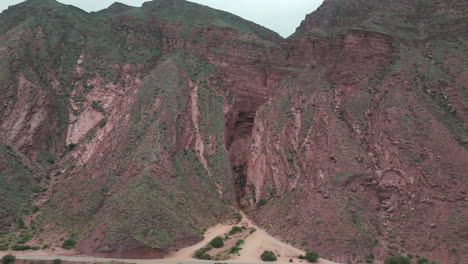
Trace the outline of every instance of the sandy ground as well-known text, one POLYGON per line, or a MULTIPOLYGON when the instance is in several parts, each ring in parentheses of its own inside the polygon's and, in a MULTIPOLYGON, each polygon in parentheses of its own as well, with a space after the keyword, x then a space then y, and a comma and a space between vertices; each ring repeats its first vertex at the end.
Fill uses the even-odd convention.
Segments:
MULTIPOLYGON (((266 250, 273 251, 278 257, 278 262, 286 263, 292 258, 295 264, 299 262, 306 263, 308 261, 300 260, 297 257, 305 254, 305 252, 292 246, 282 242, 275 238, 256 226, 244 216, 242 222, 236 225, 246 225, 248 227, 254 227, 258 230, 245 239, 245 244, 241 246, 240 256, 234 256, 227 261, 240 262, 263 262, 260 258, 261 253, 266 250)), ((214 237, 219 236, 224 237, 224 234, 229 232, 229 230, 235 225, 219 224, 209 229, 204 235, 205 239, 197 244, 172 253, 164 259, 192 260, 193 253, 198 249, 202 248, 211 241, 214 237)), ((338 264, 338 263, 320 259, 316 264, 338 264)))
MULTIPOLYGON (((308 264, 308 262, 297 258, 300 254, 304 256, 305 252, 292 246, 282 242, 275 238, 256 226, 244 216, 240 224, 219 224, 207 230, 204 235, 204 240, 194 245, 172 253, 163 259, 155 260, 133 260, 111 259, 106 259, 80 255, 79 252, 72 250, 66 250, 58 248, 54 251, 48 250, 26 251, 22 252, 8 251, 0 252, 0 255, 5 254, 12 254, 23 257, 23 259, 29 259, 48 260, 62 257, 63 260, 86 262, 98 262, 115 261, 139 263, 163 263, 168 260, 172 263, 216 263, 232 263, 236 264, 243 263, 258 263, 263 262, 260 258, 261 253, 266 250, 272 251, 278 256, 278 260, 272 263, 289 263, 290 258, 295 263, 299 263, 308 264), (219 236, 224 237, 224 235, 230 231, 232 227, 244 225, 249 228, 255 227, 256 231, 244 239, 245 244, 241 246, 240 256, 234 256, 230 259, 226 261, 201 261, 193 258, 193 253, 197 250, 207 245, 214 237, 219 236)), ((320 259, 316 264, 338 264, 338 263, 320 259)))

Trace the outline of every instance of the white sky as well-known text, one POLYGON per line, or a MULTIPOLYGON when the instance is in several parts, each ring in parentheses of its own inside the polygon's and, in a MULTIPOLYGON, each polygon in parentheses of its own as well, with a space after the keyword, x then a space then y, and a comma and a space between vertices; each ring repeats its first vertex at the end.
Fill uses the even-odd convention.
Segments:
MULTIPOLYGON (((296 29, 307 14, 317 9, 324 0, 189 0, 195 2, 232 13, 266 27, 281 34, 284 37, 291 35, 296 29)), ((57 0, 60 2, 76 6, 87 11, 97 11, 107 7, 118 0, 57 0)), ((24 1, 20 0, 0 0, 0 12, 9 7, 24 1)), ((139 6, 149 0, 120 0, 119 2, 132 6, 139 6)))

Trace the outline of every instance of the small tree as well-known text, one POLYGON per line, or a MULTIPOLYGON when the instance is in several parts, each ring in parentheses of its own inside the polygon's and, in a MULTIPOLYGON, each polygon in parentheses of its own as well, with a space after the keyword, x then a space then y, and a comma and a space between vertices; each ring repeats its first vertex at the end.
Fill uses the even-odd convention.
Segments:
POLYGON ((224 242, 222 237, 218 236, 216 237, 215 238, 211 240, 210 244, 215 248, 222 248, 224 246, 224 242))
POLYGON ((16 258, 14 255, 10 254, 3 256, 2 261, 3 264, 9 264, 14 263, 14 262, 16 258))
POLYGON ((62 263, 61 259, 54 259, 53 262, 53 264, 61 264, 62 263))
POLYGON ((318 253, 314 251, 307 251, 305 257, 305 259, 309 262, 316 262, 320 257, 318 253))
POLYGON ((261 256, 261 259, 264 261, 276 261, 277 259, 276 255, 271 251, 264 251, 261 256))

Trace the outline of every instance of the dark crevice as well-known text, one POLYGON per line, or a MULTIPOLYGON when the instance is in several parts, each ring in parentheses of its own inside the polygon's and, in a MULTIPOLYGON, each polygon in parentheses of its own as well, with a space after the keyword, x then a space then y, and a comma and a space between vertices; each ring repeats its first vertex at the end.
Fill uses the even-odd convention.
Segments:
POLYGON ((256 109, 249 107, 242 107, 238 106, 233 108, 227 116, 226 121, 226 148, 229 153, 229 158, 232 170, 232 174, 235 185, 238 202, 241 201, 245 194, 245 188, 247 181, 247 156, 249 148, 250 148, 252 132, 254 124, 256 112, 256 109))

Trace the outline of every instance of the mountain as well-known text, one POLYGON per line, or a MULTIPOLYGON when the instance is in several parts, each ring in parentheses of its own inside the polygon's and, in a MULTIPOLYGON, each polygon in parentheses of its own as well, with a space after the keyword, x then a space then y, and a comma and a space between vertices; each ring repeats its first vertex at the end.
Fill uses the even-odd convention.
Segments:
POLYGON ((413 254, 447 263, 466 259, 466 190, 468 163, 466 48, 467 5, 459 1, 425 1, 401 0, 385 3, 375 0, 326 0, 318 10, 310 14, 290 38, 284 40, 276 33, 231 14, 182 0, 154 0, 136 8, 117 3, 102 11, 90 13, 50 0, 29 0, 0 13, 0 147, 0 175, 10 186, 0 192, 14 206, 0 207, 0 223, 7 227, 0 237, 0 243, 15 244, 27 234, 35 241, 60 247, 62 238, 74 238, 79 251, 88 254, 122 257, 158 257, 201 240, 205 228, 236 217, 238 208, 273 235, 305 249, 313 248, 329 259, 342 262, 356 261, 371 253, 381 260, 389 254, 413 254))

